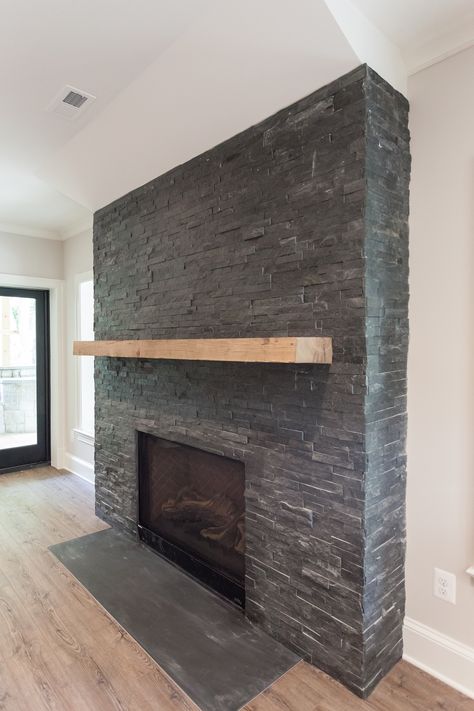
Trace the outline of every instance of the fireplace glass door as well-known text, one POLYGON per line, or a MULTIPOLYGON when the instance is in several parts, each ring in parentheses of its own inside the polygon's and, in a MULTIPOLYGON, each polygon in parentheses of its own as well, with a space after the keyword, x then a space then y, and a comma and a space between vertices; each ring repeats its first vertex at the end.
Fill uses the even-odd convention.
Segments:
POLYGON ((244 467, 242 462, 138 432, 139 503, 139 529, 141 538, 163 555, 221 594, 231 599, 240 606, 244 605, 245 546, 244 467))

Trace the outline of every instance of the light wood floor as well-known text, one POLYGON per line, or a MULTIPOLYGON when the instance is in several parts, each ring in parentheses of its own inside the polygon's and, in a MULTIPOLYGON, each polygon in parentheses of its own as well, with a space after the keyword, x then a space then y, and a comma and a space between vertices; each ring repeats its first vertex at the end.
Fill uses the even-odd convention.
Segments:
MULTIPOLYGON (((199 711, 191 701, 147 655, 133 639, 123 631, 47 550, 49 545, 93 532, 106 527, 93 513, 93 491, 91 486, 74 476, 44 468, 0 476, 0 709, 15 711, 59 710, 64 711, 107 711, 111 709, 123 711, 199 711)), ((414 711, 426 710, 461 711, 474 710, 474 701, 468 699, 406 663, 401 662, 379 686, 368 701, 361 701, 321 672, 301 662, 270 688, 246 706, 245 711, 414 711)))

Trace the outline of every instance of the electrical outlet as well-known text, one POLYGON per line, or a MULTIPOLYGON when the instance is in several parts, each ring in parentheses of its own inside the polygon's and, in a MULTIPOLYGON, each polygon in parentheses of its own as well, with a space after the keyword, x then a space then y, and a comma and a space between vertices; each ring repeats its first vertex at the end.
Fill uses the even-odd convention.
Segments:
POLYGON ((434 568, 434 596, 439 598, 447 602, 454 604, 456 603, 456 576, 453 574, 437 568, 434 568))

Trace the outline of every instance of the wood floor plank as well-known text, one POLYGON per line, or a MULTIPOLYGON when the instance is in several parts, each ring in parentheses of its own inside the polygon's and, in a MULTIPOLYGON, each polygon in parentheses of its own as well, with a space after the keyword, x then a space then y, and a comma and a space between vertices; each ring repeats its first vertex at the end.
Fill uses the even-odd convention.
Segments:
POLYGON ((3 669, 0 708, 27 709, 117 710, 157 708, 167 711, 178 708, 184 711, 195 711, 195 707, 184 694, 126 633, 117 625, 46 548, 53 543, 100 530, 107 526, 93 515, 93 490, 82 490, 78 480, 75 494, 76 478, 47 469, 0 477, 0 551, 2 575, 0 590, 0 658, 3 669), (22 687, 26 698, 19 697, 22 687))
MULTIPOLYGON (((200 711, 196 706, 146 653, 112 618, 48 550, 49 545, 107 528, 94 514, 93 487, 75 476, 45 467, 0 476, 0 710, 6 711, 200 711)), ((315 668, 301 662, 245 707, 244 711, 436 711, 474 711, 474 702, 403 661, 397 665, 367 701, 360 700, 336 682, 315 668)))

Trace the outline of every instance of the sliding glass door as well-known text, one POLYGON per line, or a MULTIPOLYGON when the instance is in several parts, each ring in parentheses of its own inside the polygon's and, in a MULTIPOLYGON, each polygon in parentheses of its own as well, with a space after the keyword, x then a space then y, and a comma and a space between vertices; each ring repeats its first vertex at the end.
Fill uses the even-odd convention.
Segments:
POLYGON ((49 419, 49 295, 47 291, 0 287, 0 471, 49 461, 50 456, 49 445, 50 438, 49 419))

